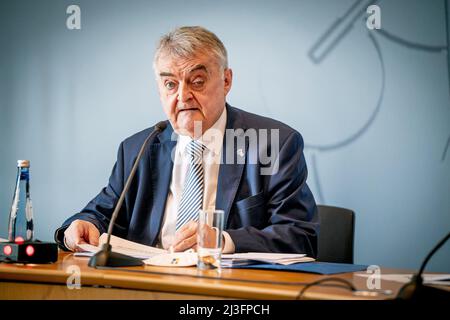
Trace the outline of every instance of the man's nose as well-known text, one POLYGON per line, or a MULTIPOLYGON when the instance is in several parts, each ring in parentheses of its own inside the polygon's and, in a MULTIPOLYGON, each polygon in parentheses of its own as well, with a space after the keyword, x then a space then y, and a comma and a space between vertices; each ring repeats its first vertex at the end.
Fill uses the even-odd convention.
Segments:
POLYGON ((183 102, 189 101, 192 97, 192 94, 188 85, 182 83, 179 85, 178 96, 178 101, 183 102))

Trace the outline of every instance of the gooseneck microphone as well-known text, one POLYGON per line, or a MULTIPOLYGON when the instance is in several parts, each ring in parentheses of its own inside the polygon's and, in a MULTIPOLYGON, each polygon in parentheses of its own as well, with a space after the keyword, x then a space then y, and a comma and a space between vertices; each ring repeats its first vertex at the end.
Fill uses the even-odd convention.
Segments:
POLYGON ((122 206, 125 196, 127 193, 132 181, 143 153, 149 141, 154 139, 158 133, 162 132, 167 126, 166 121, 161 121, 155 125, 154 129, 144 141, 135 160, 131 171, 112 214, 108 229, 107 238, 106 242, 102 245, 102 249, 90 258, 88 265, 93 268, 107 266, 111 267, 130 266, 139 266, 144 264, 142 260, 112 251, 112 247, 110 244, 110 240, 115 221, 122 206))
POLYGON ((431 258, 445 243, 450 237, 450 233, 448 233, 430 252, 426 257, 423 262, 417 274, 413 275, 411 281, 405 284, 400 290, 397 296, 397 299, 404 300, 433 300, 437 301, 444 300, 449 301, 450 295, 449 291, 442 290, 432 287, 423 285, 423 280, 422 275, 424 271, 427 264, 431 258))

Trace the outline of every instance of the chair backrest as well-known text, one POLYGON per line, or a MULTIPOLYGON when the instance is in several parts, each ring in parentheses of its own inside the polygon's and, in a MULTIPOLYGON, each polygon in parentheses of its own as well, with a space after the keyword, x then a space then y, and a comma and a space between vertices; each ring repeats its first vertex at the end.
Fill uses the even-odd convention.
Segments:
POLYGON ((318 255, 317 260, 324 262, 349 263, 353 263, 354 235, 355 215, 353 211, 348 209, 330 206, 318 205, 318 214, 320 226, 318 241, 318 255))

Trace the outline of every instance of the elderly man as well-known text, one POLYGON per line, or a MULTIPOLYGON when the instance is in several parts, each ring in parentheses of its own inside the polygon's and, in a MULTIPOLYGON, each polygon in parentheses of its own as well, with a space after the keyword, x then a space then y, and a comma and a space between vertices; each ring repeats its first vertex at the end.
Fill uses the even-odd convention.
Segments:
MULTIPOLYGON (((196 247, 197 216, 199 209, 215 207, 224 211, 225 217, 223 252, 271 252, 304 253, 314 257, 317 253, 317 208, 312 194, 306 183, 307 170, 303 152, 303 139, 297 131, 280 122, 243 111, 226 104, 226 97, 232 86, 232 70, 228 67, 227 54, 225 47, 215 34, 201 27, 180 27, 162 37, 154 57, 154 68, 161 102, 169 124, 147 147, 114 226, 113 233, 118 236, 144 244, 182 251, 196 247), (202 161, 198 164, 189 163, 188 153, 201 155, 202 161), (273 162, 261 161, 262 157, 269 154, 273 162)), ((79 243, 97 244, 100 233, 106 232, 111 216, 140 147, 153 128, 149 128, 126 139, 120 144, 117 160, 107 186, 82 210, 64 222, 55 234, 55 239, 65 249, 76 250, 79 243)))

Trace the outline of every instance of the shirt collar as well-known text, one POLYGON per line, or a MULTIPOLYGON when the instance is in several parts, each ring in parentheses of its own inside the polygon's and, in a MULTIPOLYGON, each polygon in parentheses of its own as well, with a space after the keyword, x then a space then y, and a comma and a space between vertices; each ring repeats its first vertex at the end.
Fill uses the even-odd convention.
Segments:
MULTIPOLYGON (((204 134, 197 140, 200 142, 210 151, 217 155, 221 151, 223 143, 223 139, 226 125, 227 115, 227 111, 225 106, 223 111, 218 120, 214 123, 212 127, 205 131, 204 134)), ((185 135, 179 135, 177 144, 178 143, 180 148, 180 152, 185 153, 186 147, 192 140, 189 136, 185 135)))

